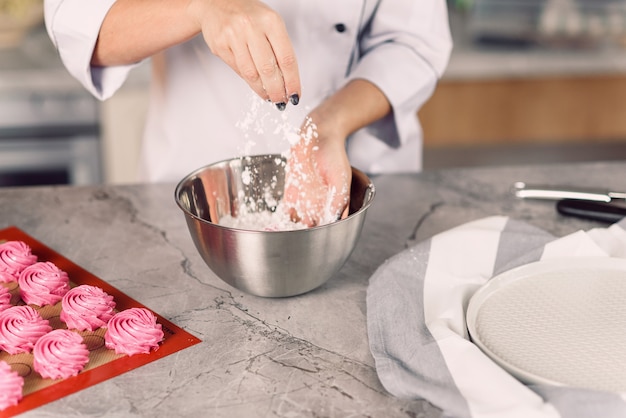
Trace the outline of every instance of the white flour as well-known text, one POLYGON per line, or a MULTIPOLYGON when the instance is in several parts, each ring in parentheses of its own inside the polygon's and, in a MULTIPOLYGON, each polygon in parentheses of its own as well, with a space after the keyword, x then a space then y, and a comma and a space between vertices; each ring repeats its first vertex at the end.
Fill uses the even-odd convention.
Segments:
POLYGON ((272 103, 265 102, 257 96, 252 94, 249 99, 250 105, 248 110, 244 113, 242 118, 235 125, 241 130, 245 141, 243 147, 239 150, 242 155, 251 155, 255 154, 254 149, 259 139, 270 141, 271 145, 279 144, 287 149, 298 141, 300 137, 299 133, 299 126, 294 125, 292 122, 303 110, 308 111, 307 107, 297 110, 289 105, 284 111, 279 112, 272 103))
POLYGON ((282 210, 280 206, 274 211, 248 212, 240 213, 235 217, 228 215, 222 216, 219 221, 219 225, 232 228, 256 231, 285 231, 305 229, 309 226, 302 223, 297 223, 290 220, 289 215, 282 210))
MULTIPOLYGON (((288 118, 290 107, 282 112, 278 112, 271 103, 266 102, 254 95, 251 99, 250 108, 236 126, 242 130, 243 136, 246 140, 241 151, 244 156, 254 155, 253 149, 257 143, 250 136, 262 137, 272 141, 284 141, 287 149, 281 153, 286 160, 290 158, 290 148, 302 140, 307 145, 318 137, 317 127, 312 119, 306 115, 304 126, 294 126, 288 118), (265 135, 265 129, 269 126, 274 128, 270 135, 265 135)), ((279 204, 273 196, 277 183, 277 178, 270 183, 256 186, 254 168, 246 167, 242 173, 242 183, 247 186, 264 188, 264 202, 257 202, 246 200, 246 196, 240 194, 239 198, 245 211, 240 211, 236 218, 229 215, 220 217, 219 224, 240 229, 274 231, 301 229, 306 228, 306 224, 292 222, 285 210, 279 208, 279 204), (269 207, 273 210, 264 210, 269 207)), ((328 192, 322 213, 315 213, 310 218, 318 218, 318 226, 333 222, 338 218, 338 214, 331 212, 330 205, 337 191, 333 189, 328 192)), ((301 171, 301 165, 295 164, 288 167, 294 171, 286 173, 290 184, 301 189, 300 180, 306 182, 307 174, 301 171)), ((275 164, 280 164, 285 168, 285 161, 278 159, 275 164)), ((313 145, 312 152, 318 151, 318 147, 313 145)), ((319 210, 308 207, 304 211, 319 210)), ((307 194, 302 190, 303 195, 307 194)))

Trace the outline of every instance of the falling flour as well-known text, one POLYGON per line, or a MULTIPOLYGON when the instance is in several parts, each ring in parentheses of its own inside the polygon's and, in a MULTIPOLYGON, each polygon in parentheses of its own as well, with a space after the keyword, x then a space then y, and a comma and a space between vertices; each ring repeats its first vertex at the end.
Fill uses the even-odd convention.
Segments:
MULTIPOLYGON (((272 140, 285 142, 287 150, 281 153, 283 158, 277 160, 275 164, 281 164, 286 172, 286 185, 294 186, 300 190, 304 199, 306 192, 302 187, 300 180, 306 182, 307 174, 301 171, 302 167, 297 164, 286 165, 285 160, 290 159, 290 148, 303 140, 307 145, 318 137, 317 127, 310 117, 305 117, 303 126, 297 127, 290 123, 288 110, 281 112, 276 112, 271 103, 267 103, 257 97, 253 97, 249 109, 236 126, 241 129, 245 140, 241 154, 245 156, 253 155, 253 149, 257 143, 250 136, 263 137, 267 136, 272 140), (266 135, 265 130, 269 126, 274 127, 270 135, 266 135)), ((220 218, 219 225, 241 229, 264 231, 276 231, 295 230, 307 228, 306 224, 292 221, 288 213, 275 198, 275 188, 278 183, 275 178, 269 185, 255 185, 255 175, 253 168, 245 167, 241 174, 241 180, 244 185, 254 187, 264 188, 264 197, 261 202, 246 200, 245 194, 239 196, 242 205, 236 217, 229 215, 224 215, 220 218)), ((338 190, 330 189, 321 213, 316 213, 317 224, 321 225, 333 222, 338 219, 338 214, 331 212, 330 205, 338 190)), ((315 152, 319 147, 314 146, 310 149, 315 152)), ((304 208, 305 211, 312 212, 312 208, 304 208)), ((279 194, 282 195, 282 189, 279 194)))
MULTIPOLYGON (((255 95, 251 95, 249 99, 250 104, 247 111, 243 115, 241 119, 237 121, 236 127, 240 129, 245 140, 242 148, 238 149, 241 155, 253 155, 258 140, 262 139, 267 141, 271 141, 271 145, 284 144, 287 149, 296 143, 300 138, 299 131, 299 127, 292 123, 294 118, 289 119, 293 109, 288 107, 285 111, 277 112, 273 104, 264 101, 255 95)), ((297 119, 298 112, 293 114, 297 119)))

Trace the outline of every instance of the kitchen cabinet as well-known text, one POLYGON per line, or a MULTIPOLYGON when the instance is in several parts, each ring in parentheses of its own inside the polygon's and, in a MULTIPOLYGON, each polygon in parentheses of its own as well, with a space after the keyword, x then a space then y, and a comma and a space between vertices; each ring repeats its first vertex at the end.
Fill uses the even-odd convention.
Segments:
POLYGON ((468 16, 451 13, 451 23, 454 45, 449 64, 432 97, 418 113, 424 130, 425 146, 430 148, 481 145, 536 144, 556 144, 602 142, 626 142, 626 49, 615 43, 600 43, 583 47, 548 46, 544 44, 507 45, 479 44, 471 33, 468 16))
POLYGON ((487 77, 479 79, 443 79, 432 97, 418 113, 423 127, 426 147, 508 144, 626 141, 626 78, 626 74, 556 75, 525 77, 487 77))
POLYGON ((103 180, 101 171, 99 103, 65 70, 42 24, 35 28, 15 45, 4 45, 0 50, 0 186, 9 186, 51 184, 95 184, 103 180))
POLYGON ((103 102, 101 106, 102 136, 102 145, 104 177, 105 182, 111 184, 124 184, 138 182, 138 162, 149 101, 148 85, 149 81, 149 65, 146 63, 131 73, 125 85, 121 88, 110 98, 103 102))

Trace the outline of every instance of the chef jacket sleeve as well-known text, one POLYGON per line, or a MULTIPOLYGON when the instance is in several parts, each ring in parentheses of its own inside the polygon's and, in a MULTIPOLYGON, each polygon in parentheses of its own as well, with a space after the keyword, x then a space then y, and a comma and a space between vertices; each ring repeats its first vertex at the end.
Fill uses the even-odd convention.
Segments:
POLYGON ((102 23, 105 17, 115 0, 45 0, 44 6, 45 22, 48 33, 64 65, 72 76, 76 78, 86 89, 99 99, 103 100, 109 98, 125 81, 129 71, 137 65, 102 67, 92 67, 90 62, 102 23))
POLYGON ((374 136, 383 140, 390 146, 396 148, 414 131, 417 110, 427 101, 434 91, 437 81, 442 75, 447 65, 452 47, 452 41, 449 28, 447 8, 445 0, 399 0, 389 1, 381 0, 376 11, 364 28, 359 41, 359 47, 348 79, 366 79, 381 89, 391 104, 393 113, 367 128, 374 136))

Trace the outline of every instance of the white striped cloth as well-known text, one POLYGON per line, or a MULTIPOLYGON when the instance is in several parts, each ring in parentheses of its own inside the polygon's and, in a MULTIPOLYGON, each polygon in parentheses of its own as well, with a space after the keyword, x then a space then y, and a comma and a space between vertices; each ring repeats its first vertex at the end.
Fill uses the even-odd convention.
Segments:
POLYGON ((474 292, 494 276, 511 268, 539 260, 568 256, 626 257, 626 219, 609 227, 578 232, 559 238, 526 223, 500 216, 481 219, 444 232, 403 251, 386 261, 371 277, 367 292, 367 314, 369 342, 380 381, 390 393, 401 398, 424 399, 443 410, 446 417, 471 418, 597 418, 626 417, 626 394, 620 394, 567 387, 523 384, 497 365, 469 340, 465 319, 466 306, 474 292))

